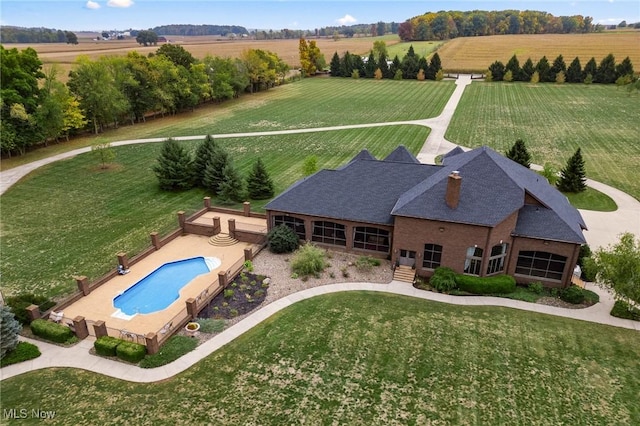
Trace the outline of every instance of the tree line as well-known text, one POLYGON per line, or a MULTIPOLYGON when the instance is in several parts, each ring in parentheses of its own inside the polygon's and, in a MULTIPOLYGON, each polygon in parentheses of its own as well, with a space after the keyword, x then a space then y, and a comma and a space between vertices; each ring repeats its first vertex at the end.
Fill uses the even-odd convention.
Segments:
POLYGON ((248 30, 244 26, 226 25, 203 25, 181 24, 173 24, 169 25, 157 26, 150 30, 160 35, 181 36, 197 36, 218 35, 237 34, 235 35, 248 34, 248 30))
POLYGON ((529 57, 521 68, 517 56, 513 55, 505 66, 501 61, 496 61, 489 66, 486 76, 487 81, 510 81, 571 83, 598 83, 607 84, 616 83, 620 85, 625 85, 634 81, 634 70, 630 58, 627 57, 617 65, 613 54, 609 54, 598 63, 593 56, 582 68, 579 58, 575 57, 568 67, 563 57, 559 55, 551 64, 544 55, 535 65, 529 57))
POLYGON ((108 127, 116 127, 121 124, 143 122, 148 116, 172 114, 191 109, 204 102, 219 102, 236 97, 243 92, 266 90, 284 81, 288 66, 273 52, 257 49, 247 50, 237 59, 208 56, 201 60, 195 58, 181 46, 166 44, 146 57, 134 51, 124 56, 104 56, 94 60, 86 56, 78 56, 66 85, 57 80, 58 69, 54 66, 43 72, 42 65, 34 49, 6 49, 0 45, 1 60, 0 89, 1 113, 0 146, 2 155, 24 154, 30 147, 47 143, 89 128, 96 134, 108 127))
POLYGON ((376 41, 368 57, 363 58, 358 55, 350 54, 347 50, 341 58, 336 51, 330 63, 331 77, 345 77, 360 78, 358 77, 381 79, 386 78, 399 80, 403 79, 432 80, 441 80, 444 76, 439 55, 435 52, 429 62, 427 58, 416 54, 412 45, 401 61, 397 55, 390 62, 384 41, 376 41))
POLYGON ((0 43, 57 43, 78 44, 77 36, 74 32, 45 28, 26 28, 10 26, 0 26, 0 43))
POLYGON ((515 10, 493 11, 475 11, 450 11, 430 12, 410 19, 399 25, 398 34, 403 41, 429 40, 443 40, 461 37, 514 34, 573 33, 588 33, 601 29, 593 24, 593 18, 579 15, 557 17, 547 12, 526 10, 522 11, 515 10))

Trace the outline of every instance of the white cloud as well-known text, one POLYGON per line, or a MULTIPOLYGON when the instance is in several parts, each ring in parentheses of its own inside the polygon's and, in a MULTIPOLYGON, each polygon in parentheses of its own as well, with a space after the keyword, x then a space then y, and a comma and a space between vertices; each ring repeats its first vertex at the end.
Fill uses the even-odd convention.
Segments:
POLYGON ((352 16, 348 14, 345 15, 345 16, 336 20, 340 25, 346 25, 353 24, 357 22, 357 19, 352 16))
POLYGON ((101 6, 96 2, 89 0, 88 0, 85 6, 88 9, 93 9, 91 10, 99 9, 101 6))
POLYGON ((127 8, 133 5, 135 3, 131 0, 110 0, 107 2, 107 6, 111 7, 120 8, 127 8))

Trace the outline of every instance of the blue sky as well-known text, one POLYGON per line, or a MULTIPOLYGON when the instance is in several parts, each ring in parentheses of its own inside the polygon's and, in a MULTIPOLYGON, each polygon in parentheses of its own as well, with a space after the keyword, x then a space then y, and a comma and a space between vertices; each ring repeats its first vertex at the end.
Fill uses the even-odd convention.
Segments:
POLYGON ((167 24, 200 24, 239 25, 251 29, 311 29, 335 25, 379 22, 402 22, 409 18, 429 11, 452 10, 502 10, 509 9, 546 11, 556 16, 569 15, 593 16, 594 23, 617 24, 625 19, 628 23, 640 22, 640 0, 548 0, 528 1, 524 0, 420 1, 406 1, 356 0, 348 1, 316 0, 265 0, 261 1, 237 0, 14 0, 0 0, 0 25, 11 25, 27 27, 43 27, 77 31, 91 31, 135 29, 144 29, 167 24))

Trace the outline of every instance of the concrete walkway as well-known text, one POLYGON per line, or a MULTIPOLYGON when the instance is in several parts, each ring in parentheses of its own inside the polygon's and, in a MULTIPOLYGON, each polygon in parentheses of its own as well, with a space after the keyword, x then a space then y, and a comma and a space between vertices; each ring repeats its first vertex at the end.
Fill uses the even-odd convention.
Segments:
POLYGON ((393 281, 388 284, 356 283, 346 283, 321 286, 301 291, 282 298, 266 306, 207 341, 179 359, 167 365, 152 369, 146 369, 92 355, 88 352, 93 345, 94 338, 89 338, 70 348, 66 348, 26 338, 21 339, 38 345, 43 355, 35 359, 0 369, 0 380, 35 370, 54 367, 73 367, 132 382, 148 383, 168 379, 185 370, 278 312, 295 303, 320 295, 346 291, 372 291, 389 293, 446 303, 469 306, 499 306, 570 318, 640 331, 640 322, 616 318, 609 315, 614 300, 609 293, 588 283, 587 288, 600 294, 600 303, 585 309, 568 309, 501 298, 480 296, 454 296, 420 290, 407 283, 393 281))

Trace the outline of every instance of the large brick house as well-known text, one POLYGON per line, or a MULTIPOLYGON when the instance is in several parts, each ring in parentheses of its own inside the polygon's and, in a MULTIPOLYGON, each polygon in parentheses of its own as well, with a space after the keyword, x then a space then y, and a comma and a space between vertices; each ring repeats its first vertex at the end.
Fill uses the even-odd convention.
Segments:
POLYGON ((410 266, 421 276, 430 276, 437 266, 447 266, 460 273, 482 276, 504 273, 513 275, 519 283, 540 282, 547 286, 568 287, 577 261, 580 247, 585 241, 582 231, 586 228, 580 213, 570 205, 565 196, 548 184, 545 178, 486 147, 466 152, 457 148, 445 155, 442 166, 422 164, 403 147, 399 147, 383 160, 377 160, 365 149, 347 164, 335 170, 322 170, 296 183, 266 205, 268 228, 283 224, 290 226, 302 240, 351 252, 390 258, 394 265, 410 266))

